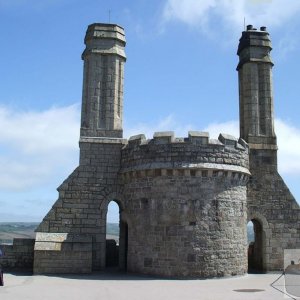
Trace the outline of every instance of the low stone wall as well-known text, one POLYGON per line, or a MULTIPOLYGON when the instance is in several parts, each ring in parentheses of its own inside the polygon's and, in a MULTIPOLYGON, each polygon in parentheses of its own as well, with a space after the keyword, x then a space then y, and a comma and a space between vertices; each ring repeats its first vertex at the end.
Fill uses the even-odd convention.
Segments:
MULTIPOLYGON (((80 160, 80 165, 63 183, 58 189, 59 193, 59 198, 50 210, 38 227, 36 232, 41 232, 79 234, 87 234, 91 236, 93 241, 93 270, 105 269, 106 225, 106 218, 108 202, 114 199, 119 199, 118 193, 121 189, 120 181, 118 177, 118 172, 120 169, 121 149, 124 145, 125 141, 121 139, 109 139, 93 138, 95 139, 82 138, 80 141, 80 149, 81 153, 80 160)), ((35 256, 36 261, 39 256, 35 256)))
POLYGON ((32 271, 33 267, 34 249, 34 245, 35 239, 27 239, 17 238, 13 240, 13 245, 0 245, 0 246, 4 253, 4 256, 0 258, 0 264, 4 270, 8 270, 12 269, 17 270, 27 270, 32 271))
POLYGON ((38 233, 36 235, 36 240, 34 250, 34 274, 41 274, 46 273, 50 274, 55 273, 55 274, 62 273, 92 273, 92 237, 87 235, 62 233, 38 233))

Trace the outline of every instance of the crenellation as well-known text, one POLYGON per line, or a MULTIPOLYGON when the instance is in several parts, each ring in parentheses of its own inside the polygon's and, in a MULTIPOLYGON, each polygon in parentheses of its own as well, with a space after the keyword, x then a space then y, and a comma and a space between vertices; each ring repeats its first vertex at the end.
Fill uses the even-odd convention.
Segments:
POLYGON ((209 133, 207 132, 193 131, 189 131, 188 134, 188 140, 192 143, 199 144, 203 144, 205 145, 209 143, 209 133))

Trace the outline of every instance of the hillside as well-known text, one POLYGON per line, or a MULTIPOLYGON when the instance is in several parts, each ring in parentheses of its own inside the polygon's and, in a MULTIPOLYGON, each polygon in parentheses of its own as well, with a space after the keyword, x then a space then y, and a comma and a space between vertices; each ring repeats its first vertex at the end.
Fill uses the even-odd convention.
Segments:
POLYGON ((14 238, 34 238, 35 234, 34 230, 35 230, 39 223, 34 223, 14 222, 7 222, 5 223, 0 223, 0 243, 8 243, 10 244, 14 238))

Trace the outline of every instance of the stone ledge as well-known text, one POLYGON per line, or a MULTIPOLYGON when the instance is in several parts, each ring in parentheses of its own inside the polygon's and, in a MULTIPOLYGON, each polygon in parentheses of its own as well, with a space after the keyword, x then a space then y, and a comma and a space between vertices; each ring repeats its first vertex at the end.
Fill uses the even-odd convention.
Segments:
POLYGON ((59 233, 51 233, 41 232, 37 232, 36 235, 36 242, 58 242, 60 243, 65 242, 63 243, 67 242, 74 243, 72 242, 91 243, 92 241, 92 237, 88 235, 82 234, 59 233))
POLYGON ((278 150, 278 146, 277 145, 263 144, 261 144, 263 143, 259 144, 250 143, 248 144, 250 149, 261 150, 278 150))
POLYGON ((126 144, 127 142, 127 140, 122 138, 118 138, 104 137, 84 137, 84 136, 80 138, 79 143, 90 143, 107 144, 126 144))
POLYGON ((153 169, 155 170, 138 171, 134 171, 127 173, 123 174, 123 180, 128 184, 128 180, 135 179, 147 178, 152 177, 181 177, 179 176, 186 177, 209 178, 221 178, 246 182, 249 180, 249 175, 247 174, 236 172, 216 170, 191 170, 175 169, 171 170, 161 169, 153 169))
POLYGON ((137 170, 159 169, 198 169, 200 170, 205 169, 210 170, 208 169, 220 170, 238 172, 244 173, 250 175, 250 173, 248 169, 244 167, 232 165, 223 164, 211 163, 202 163, 174 162, 176 163, 167 162, 163 163, 159 162, 157 163, 153 163, 145 164, 127 168, 123 168, 120 173, 124 173, 137 170))
POLYGON ((124 50, 117 47, 111 47, 113 48, 103 50, 101 49, 87 49, 83 52, 82 57, 84 58, 89 55, 91 54, 106 55, 117 55, 125 59, 126 59, 125 51, 124 50))

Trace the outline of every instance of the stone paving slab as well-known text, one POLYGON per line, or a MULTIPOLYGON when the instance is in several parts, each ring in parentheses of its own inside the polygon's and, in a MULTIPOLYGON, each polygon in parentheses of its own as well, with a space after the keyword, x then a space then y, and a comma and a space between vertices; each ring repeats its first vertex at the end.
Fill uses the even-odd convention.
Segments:
MULTIPOLYGON (((34 276, 26 275, 5 273, 5 286, 0 288, 0 300, 56 300, 54 299, 72 300, 83 299, 94 300, 166 300, 170 299, 175 300, 209 300, 228 299, 232 300, 239 299, 253 299, 257 300, 262 299, 290 299, 282 293, 271 286, 271 283, 280 277, 280 274, 247 275, 242 277, 227 278, 223 279, 189 280, 158 279, 153 277, 139 276, 124 274, 114 274, 94 273, 90 275, 58 276, 34 276)), ((282 276, 275 284, 276 289, 283 290, 284 280, 282 276)))

